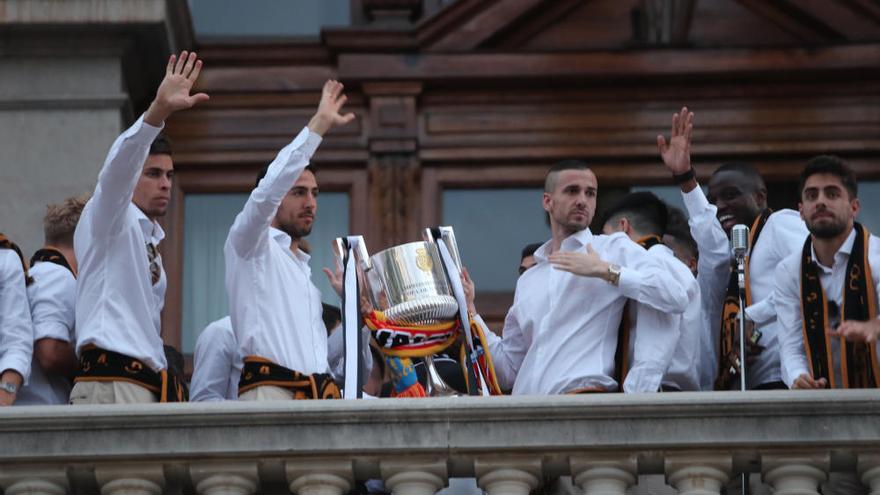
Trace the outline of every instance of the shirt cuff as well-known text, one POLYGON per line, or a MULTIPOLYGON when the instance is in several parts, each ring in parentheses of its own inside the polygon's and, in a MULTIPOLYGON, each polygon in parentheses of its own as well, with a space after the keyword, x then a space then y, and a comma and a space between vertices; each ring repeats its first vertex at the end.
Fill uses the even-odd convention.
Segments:
POLYGON ((164 127, 164 121, 161 127, 156 127, 145 122, 143 113, 139 118, 124 134, 124 139, 130 139, 140 144, 151 145, 155 139, 164 127))
POLYGON ((320 135, 312 131, 306 127, 304 130, 308 132, 307 138, 302 148, 302 152, 305 156, 310 157, 314 154, 321 143, 323 139, 320 135))
POLYGON ((0 359, 0 375, 9 370, 17 371, 23 377, 23 386, 28 384, 30 368, 30 356, 25 357, 17 356, 5 356, 0 359))
POLYGON ((625 393, 652 393, 657 392, 660 388, 664 372, 658 367, 647 364, 643 365, 637 365, 630 369, 624 382, 623 389, 625 393))
POLYGON ((759 325, 764 325, 775 320, 777 314, 775 310, 771 305, 769 300, 765 299, 760 302, 753 304, 745 309, 745 315, 747 319, 759 325))
POLYGON ((784 380, 786 384, 790 388, 792 388, 794 381, 800 376, 805 374, 810 376, 810 371, 806 368, 798 368, 793 370, 788 373, 784 380))
POLYGON ((682 192, 683 201, 688 212, 698 212, 703 210, 710 205, 702 189, 698 186, 689 192, 682 192))
POLYGON ((38 323, 34 323, 34 341, 46 338, 50 338, 66 342, 70 342, 70 332, 66 324, 60 321, 53 320, 49 320, 38 323))

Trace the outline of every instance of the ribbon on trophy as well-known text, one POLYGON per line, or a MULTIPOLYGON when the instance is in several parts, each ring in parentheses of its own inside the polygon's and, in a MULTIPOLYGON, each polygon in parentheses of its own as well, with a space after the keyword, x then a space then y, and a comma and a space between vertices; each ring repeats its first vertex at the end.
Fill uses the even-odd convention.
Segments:
POLYGON ((470 395, 502 395, 501 389, 498 383, 485 335, 489 331, 482 319, 478 317, 471 319, 468 313, 466 299, 461 281, 460 267, 461 265, 452 227, 439 227, 439 237, 433 230, 430 235, 436 238, 441 259, 447 272, 453 293, 459 306, 459 318, 462 323, 461 328, 469 330, 464 332, 465 344, 462 348, 462 367, 470 395))
POLYGON ((362 326, 360 306, 360 291, 355 251, 360 248, 363 240, 360 236, 349 236, 344 239, 340 248, 345 250, 342 254, 344 289, 342 295, 342 320, 344 336, 344 380, 343 399, 356 399, 361 398, 364 381, 362 370, 364 365, 360 332, 362 326))

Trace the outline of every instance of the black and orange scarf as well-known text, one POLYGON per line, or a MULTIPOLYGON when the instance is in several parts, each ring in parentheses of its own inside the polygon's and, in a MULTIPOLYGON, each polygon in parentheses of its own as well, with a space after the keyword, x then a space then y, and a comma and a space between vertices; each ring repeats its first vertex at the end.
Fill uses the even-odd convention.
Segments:
MULTIPOLYGON (((732 259, 729 279, 722 307, 722 316, 720 330, 720 352, 719 367, 715 383, 715 390, 730 390, 732 383, 738 380, 741 364, 738 347, 738 321, 740 309, 740 300, 737 267, 732 259)), ((749 276, 749 261, 750 255, 772 211, 768 207, 754 221, 749 232, 749 248, 744 265, 745 277, 745 290, 744 299, 747 307, 752 304, 749 276)))
MULTIPOLYGON (((839 342, 842 383, 836 383, 831 350, 831 337, 825 332, 828 327, 828 301, 820 282, 818 268, 812 258, 812 238, 807 238, 803 249, 801 267, 801 299, 804 345, 811 372, 814 379, 826 378, 830 388, 880 388, 880 374, 876 352, 876 344, 856 343, 848 342, 841 336, 839 342)), ((870 234, 862 225, 855 223, 854 227, 856 235, 847 265, 843 291, 843 303, 841 320, 866 321, 877 317, 877 297, 868 260, 868 245, 870 234)))
POLYGON ((28 272, 28 265, 25 259, 22 254, 21 250, 15 243, 10 240, 4 235, 0 232, 0 249, 10 249, 14 251, 18 256, 21 262, 22 267, 25 281, 26 285, 30 285, 33 281, 28 272))

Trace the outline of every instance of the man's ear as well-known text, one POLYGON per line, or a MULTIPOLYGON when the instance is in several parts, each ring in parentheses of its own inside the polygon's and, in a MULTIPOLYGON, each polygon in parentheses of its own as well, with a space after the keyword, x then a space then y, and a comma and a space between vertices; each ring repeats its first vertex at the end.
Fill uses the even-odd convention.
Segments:
POLYGON ((551 201, 551 196, 549 193, 545 192, 543 193, 542 202, 542 206, 545 211, 549 213, 552 199, 551 201))

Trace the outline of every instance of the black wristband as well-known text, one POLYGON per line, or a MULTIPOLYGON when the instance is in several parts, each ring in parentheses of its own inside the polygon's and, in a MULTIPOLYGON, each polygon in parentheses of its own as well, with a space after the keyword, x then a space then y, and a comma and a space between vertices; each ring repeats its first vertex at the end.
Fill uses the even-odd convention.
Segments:
POLYGON ((689 181, 696 178, 696 174, 694 168, 690 167, 688 171, 682 174, 674 174, 673 179, 675 184, 681 184, 689 181))

